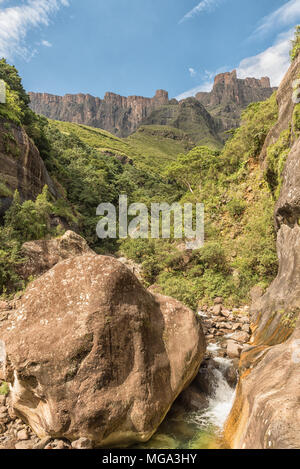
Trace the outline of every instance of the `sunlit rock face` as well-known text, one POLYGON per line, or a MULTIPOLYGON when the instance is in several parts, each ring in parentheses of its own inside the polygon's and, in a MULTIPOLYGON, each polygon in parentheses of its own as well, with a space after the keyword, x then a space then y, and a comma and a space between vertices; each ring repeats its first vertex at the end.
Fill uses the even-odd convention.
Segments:
POLYGON ((282 132, 291 126, 291 149, 285 164, 280 195, 275 208, 275 224, 277 231, 277 247, 279 263, 278 275, 264 295, 255 300, 251 308, 252 332, 252 347, 242 354, 240 364, 241 378, 238 386, 237 395, 231 414, 226 426, 225 435, 232 448, 267 449, 300 448, 300 375, 299 371, 300 359, 300 324, 299 320, 300 302, 300 230, 298 224, 300 216, 300 140, 293 128, 292 117, 295 104, 292 99, 293 82, 299 73, 300 65, 300 54, 297 59, 293 62, 278 91, 279 118, 277 123, 268 135, 260 159, 264 169, 268 146, 276 142, 282 132))
POLYGON ((0 323, 0 338, 2 363, 0 363, 1 376, 10 383, 12 404, 17 414, 41 437, 65 438, 74 441, 82 437, 87 438, 97 446, 126 446, 138 441, 147 441, 157 429, 180 392, 193 380, 197 373, 205 352, 205 341, 201 325, 193 312, 174 299, 152 294, 146 290, 135 276, 125 265, 113 258, 86 254, 60 262, 28 287, 20 301, 17 309, 10 312, 7 319, 0 323))
POLYGON ((134 96, 124 97, 114 93, 107 92, 103 99, 86 94, 78 94, 74 95, 68 94, 62 97, 45 93, 29 93, 31 101, 31 108, 37 113, 52 119, 82 124, 106 130, 120 137, 126 137, 136 130, 143 120, 155 109, 169 102, 168 93, 163 90, 158 90, 153 98, 147 98, 139 96, 134 96))

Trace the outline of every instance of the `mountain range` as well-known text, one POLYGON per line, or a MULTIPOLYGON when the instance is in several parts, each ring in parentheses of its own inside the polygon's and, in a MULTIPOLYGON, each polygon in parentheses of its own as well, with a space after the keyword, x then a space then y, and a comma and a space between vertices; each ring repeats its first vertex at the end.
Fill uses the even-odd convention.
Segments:
POLYGON ((124 97, 110 92, 106 93, 103 99, 86 94, 67 94, 63 96, 58 96, 45 93, 29 93, 30 97, 32 110, 51 119, 82 124, 106 130, 120 138, 128 137, 142 125, 165 125, 182 130, 197 144, 208 144, 214 146, 220 146, 224 141, 224 132, 239 126, 242 111, 252 102, 262 101, 270 97, 275 89, 271 87, 269 78, 265 77, 259 80, 254 78, 238 79, 235 71, 217 75, 211 92, 199 92, 195 98, 189 98, 179 101, 175 99, 169 100, 168 91, 158 90, 153 98, 147 98, 139 96, 124 97))

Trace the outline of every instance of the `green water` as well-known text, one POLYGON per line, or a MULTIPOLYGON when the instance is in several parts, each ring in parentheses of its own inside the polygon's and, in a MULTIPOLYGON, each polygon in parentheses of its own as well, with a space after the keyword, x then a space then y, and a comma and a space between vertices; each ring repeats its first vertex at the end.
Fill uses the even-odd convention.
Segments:
POLYGON ((152 438, 146 443, 135 446, 136 449, 226 449, 226 447, 220 429, 208 423, 199 423, 198 414, 185 414, 177 415, 171 413, 166 419, 152 438))

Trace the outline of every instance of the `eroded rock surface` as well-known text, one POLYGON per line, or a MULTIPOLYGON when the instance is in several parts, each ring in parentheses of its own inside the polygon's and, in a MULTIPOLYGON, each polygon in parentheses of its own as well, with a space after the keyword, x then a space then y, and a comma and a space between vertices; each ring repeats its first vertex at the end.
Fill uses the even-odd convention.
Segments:
POLYGON ((85 255, 63 261, 32 283, 26 291, 17 310, 11 311, 6 321, 0 322, 0 338, 3 348, 1 369, 5 380, 11 383, 11 401, 17 415, 30 425, 39 437, 65 438, 70 441, 87 438, 97 446, 125 446, 135 442, 148 440, 158 427, 178 395, 196 376, 205 352, 205 341, 201 326, 193 312, 174 299, 152 294, 145 290, 129 269, 114 258, 94 255, 85 255))
POLYGON ((168 103, 168 93, 163 90, 158 90, 153 98, 148 98, 137 96, 124 97, 110 92, 105 93, 104 99, 83 94, 59 96, 42 93, 29 93, 31 101, 31 108, 37 113, 52 119, 83 124, 106 130, 120 137, 126 137, 131 133, 136 130, 139 124, 156 108, 168 103))
POLYGON ((21 256, 25 259, 25 263, 19 266, 19 272, 23 278, 35 277, 44 273, 63 260, 81 255, 88 254, 92 255, 95 254, 89 247, 85 239, 73 231, 67 231, 64 235, 58 238, 47 240, 30 241, 23 244, 21 252, 21 256))
MULTIPOLYGON (((299 371, 300 357, 300 324, 298 320, 300 303, 300 260, 299 256, 300 240, 300 229, 298 225, 300 210, 300 138, 296 139, 292 129, 293 144, 285 165, 280 196, 276 205, 275 214, 277 233, 277 246, 279 262, 279 269, 277 277, 263 296, 258 296, 251 308, 252 331, 251 346, 242 354, 240 364, 241 379, 238 386, 237 395, 231 414, 226 426, 225 435, 232 448, 263 449, 280 449, 289 448, 300 449, 300 375, 299 371)), ((278 91, 279 120, 268 136, 260 159, 264 161, 267 146, 275 141, 279 136, 281 131, 286 129, 290 125, 294 106, 292 99, 292 83, 299 72, 300 54, 291 66, 278 91)))

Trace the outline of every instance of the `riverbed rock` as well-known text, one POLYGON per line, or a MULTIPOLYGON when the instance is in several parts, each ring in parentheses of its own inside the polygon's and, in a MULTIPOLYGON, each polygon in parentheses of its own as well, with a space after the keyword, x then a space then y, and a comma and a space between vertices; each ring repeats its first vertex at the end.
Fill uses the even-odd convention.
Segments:
POLYGON ((229 340, 227 343, 227 356, 231 359, 235 358, 239 358, 241 354, 242 349, 243 349, 242 345, 232 340, 229 340))
POLYGON ((18 310, 11 312, 8 319, 0 324, 0 340, 4 349, 1 366, 5 373, 5 378, 12 386, 10 398, 16 413, 27 422, 40 438, 50 437, 75 441, 81 438, 88 438, 98 447, 126 446, 138 441, 147 441, 156 430, 179 394, 196 376, 205 352, 205 341, 200 322, 192 311, 174 299, 149 293, 127 267, 112 257, 84 255, 60 262, 45 274, 30 284, 23 296, 18 310))

